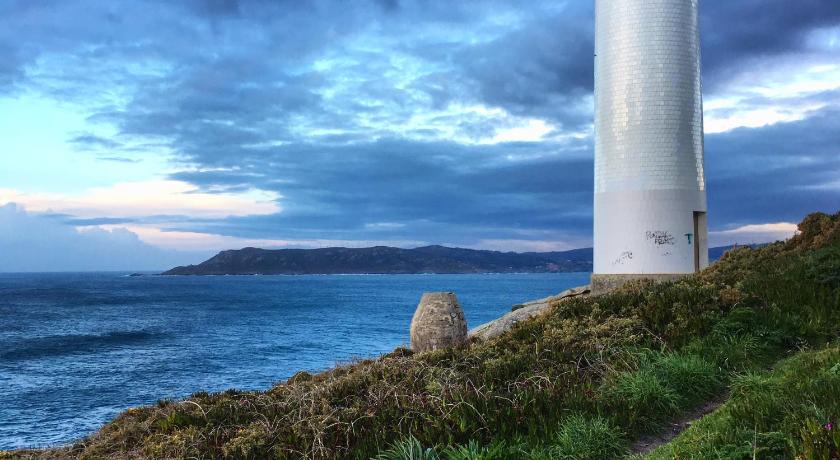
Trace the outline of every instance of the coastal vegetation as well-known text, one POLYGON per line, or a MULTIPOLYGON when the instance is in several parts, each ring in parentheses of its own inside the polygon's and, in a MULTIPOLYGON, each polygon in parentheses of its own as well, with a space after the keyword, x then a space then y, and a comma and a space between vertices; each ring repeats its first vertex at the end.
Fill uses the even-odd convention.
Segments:
POLYGON ((519 324, 501 337, 456 348, 416 354, 402 348, 377 359, 361 360, 314 375, 302 372, 264 392, 198 393, 183 401, 160 401, 156 406, 129 409, 95 434, 68 447, 0 454, 0 458, 216 458, 499 459, 594 459, 642 456, 649 458, 837 458, 840 453, 840 341, 840 213, 809 215, 799 226, 801 232, 790 240, 758 248, 736 248, 702 273, 672 283, 635 282, 604 296, 573 298, 556 303, 546 314, 519 324), (662 432, 673 422, 714 401, 723 401, 722 406, 652 452, 642 452, 636 441, 662 432))

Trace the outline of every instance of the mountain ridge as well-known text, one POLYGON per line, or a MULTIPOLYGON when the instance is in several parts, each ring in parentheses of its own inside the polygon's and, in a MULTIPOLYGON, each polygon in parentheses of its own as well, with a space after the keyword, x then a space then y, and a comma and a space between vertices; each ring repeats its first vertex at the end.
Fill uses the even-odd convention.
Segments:
POLYGON ((431 245, 410 249, 382 246, 363 248, 336 247, 312 249, 264 249, 249 247, 236 250, 224 250, 200 264, 176 267, 163 273, 165 275, 233 275, 278 274, 300 275, 305 274, 423 274, 512 273, 519 272, 540 273, 591 271, 591 261, 580 257, 577 252, 571 252, 568 258, 562 257, 566 252, 540 253, 523 253, 480 250, 431 245))
MULTIPOLYGON (((334 247, 311 249, 265 249, 250 247, 222 251, 200 264, 175 267, 161 274, 165 275, 257 275, 354 274, 467 274, 490 273, 551 273, 592 271, 592 248, 582 248, 565 251, 537 252, 509 252, 430 245, 409 249, 385 246, 361 248, 334 247)), ((730 247, 710 248, 710 260, 719 258, 730 247)))

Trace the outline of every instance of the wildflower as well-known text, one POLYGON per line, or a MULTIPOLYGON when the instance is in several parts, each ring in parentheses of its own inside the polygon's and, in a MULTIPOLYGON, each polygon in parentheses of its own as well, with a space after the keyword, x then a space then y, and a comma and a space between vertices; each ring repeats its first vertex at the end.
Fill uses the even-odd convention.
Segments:
POLYGON ((829 422, 823 426, 827 430, 832 430, 833 428, 833 424, 830 422, 829 422))

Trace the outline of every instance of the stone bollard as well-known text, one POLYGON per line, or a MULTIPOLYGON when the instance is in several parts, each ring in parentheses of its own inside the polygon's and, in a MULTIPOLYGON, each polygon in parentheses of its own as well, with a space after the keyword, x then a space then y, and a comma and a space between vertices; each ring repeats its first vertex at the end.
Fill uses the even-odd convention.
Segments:
POLYGON ((464 314, 454 293, 448 292, 438 292, 436 293, 424 293, 412 319, 410 330, 410 347, 415 352, 420 352, 456 346, 467 341, 467 326, 464 314))

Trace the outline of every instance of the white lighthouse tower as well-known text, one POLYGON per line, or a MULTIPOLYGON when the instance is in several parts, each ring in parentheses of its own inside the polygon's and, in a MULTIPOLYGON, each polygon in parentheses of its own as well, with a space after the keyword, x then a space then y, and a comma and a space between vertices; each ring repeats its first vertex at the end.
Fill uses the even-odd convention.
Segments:
POLYGON ((594 275, 593 289, 605 288, 635 278, 670 278, 698 271, 708 265, 706 202, 705 184, 698 0, 596 0, 595 91, 594 275))

